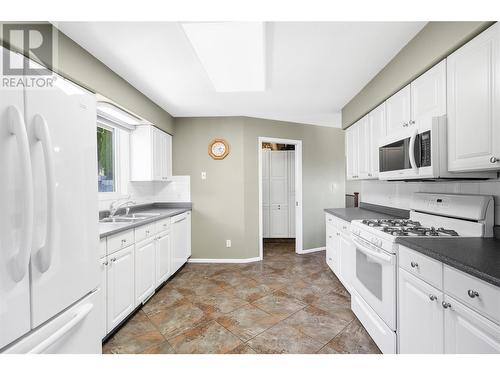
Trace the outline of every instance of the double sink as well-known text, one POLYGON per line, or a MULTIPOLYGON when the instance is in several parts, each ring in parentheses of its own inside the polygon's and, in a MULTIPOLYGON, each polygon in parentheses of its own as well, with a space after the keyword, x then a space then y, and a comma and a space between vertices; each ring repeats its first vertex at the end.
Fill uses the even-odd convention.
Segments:
POLYGON ((153 217, 159 216, 162 214, 160 213, 131 213, 133 214, 120 215, 112 216, 104 218, 99 221, 101 223, 113 223, 120 224, 129 223, 133 223, 152 218, 153 217))

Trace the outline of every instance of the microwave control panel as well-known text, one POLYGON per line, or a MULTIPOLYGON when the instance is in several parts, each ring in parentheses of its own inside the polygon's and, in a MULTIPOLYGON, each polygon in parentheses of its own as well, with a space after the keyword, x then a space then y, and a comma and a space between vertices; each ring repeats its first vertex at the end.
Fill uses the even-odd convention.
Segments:
POLYGON ((422 132, 419 136, 420 140, 420 166, 423 167, 431 166, 431 131, 427 131, 423 133, 422 132))

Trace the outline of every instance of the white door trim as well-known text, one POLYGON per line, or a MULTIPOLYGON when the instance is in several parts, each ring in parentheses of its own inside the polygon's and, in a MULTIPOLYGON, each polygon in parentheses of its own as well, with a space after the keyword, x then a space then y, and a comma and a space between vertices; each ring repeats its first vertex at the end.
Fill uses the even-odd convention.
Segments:
POLYGON ((296 237, 295 246, 297 254, 304 254, 303 247, 303 225, 302 220, 303 216, 302 203, 302 140, 297 140, 267 137, 258 137, 258 147, 257 151, 258 157, 258 166, 259 212, 259 258, 263 260, 263 213, 262 204, 263 200, 262 181, 262 143, 271 143, 290 144, 295 146, 295 188, 296 192, 295 201, 295 235, 296 237))

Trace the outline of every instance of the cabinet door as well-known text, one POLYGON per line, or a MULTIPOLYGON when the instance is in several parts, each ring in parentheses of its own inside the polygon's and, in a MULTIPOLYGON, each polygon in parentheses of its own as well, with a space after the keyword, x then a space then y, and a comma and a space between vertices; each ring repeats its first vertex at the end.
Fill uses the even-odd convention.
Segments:
POLYGON ((415 80, 411 84, 411 120, 410 125, 414 125, 418 127, 419 131, 423 131, 426 129, 431 129, 433 117, 441 116, 446 114, 446 61, 443 60, 415 80))
POLYGON ((334 266, 333 268, 334 260, 334 249, 336 237, 336 233, 337 233, 335 226, 334 226, 330 224, 326 224, 326 262, 328 265, 332 270, 333 272, 334 266))
POLYGON ((340 233, 338 241, 340 254, 339 258, 340 264, 340 276, 341 280, 348 291, 351 291, 352 287, 352 283, 355 271, 355 249, 350 237, 340 233))
POLYGON ((445 301, 451 305, 444 311, 445 353, 460 354, 496 354, 500 353, 500 327, 449 296, 445 294, 445 301))
POLYGON ((107 311, 108 321, 107 328, 108 332, 117 326, 126 316, 132 312, 135 307, 134 292, 134 246, 130 246, 126 248, 118 251, 108 258, 109 260, 107 278, 107 311))
POLYGON ((171 230, 172 238, 172 243, 173 263, 172 274, 176 272, 187 260, 188 233, 187 220, 187 214, 182 214, 177 216, 172 219, 172 232, 171 230))
POLYGON ((155 245, 156 255, 156 287, 162 283, 170 277, 171 273, 172 265, 171 240, 170 233, 164 231, 158 238, 155 245))
POLYGON ((274 204, 270 206, 270 238, 287 238, 289 235, 289 220, 288 205, 274 204))
POLYGON ((358 137, 356 141, 358 142, 358 177, 361 179, 366 179, 369 177, 370 161, 371 154, 370 149, 370 135, 369 118, 370 117, 366 116, 358 122, 358 137))
POLYGON ((333 266, 333 270, 337 277, 341 278, 341 255, 342 255, 340 250, 341 246, 341 235, 337 228, 336 229, 333 239, 332 248, 333 266))
POLYGON ((448 125, 448 169, 455 172, 464 171, 496 169, 500 168, 500 164, 497 160, 500 156, 500 29, 500 24, 497 23, 456 51, 447 58, 447 89, 448 125))
POLYGON ((155 242, 153 238, 151 238, 135 244, 135 306, 139 305, 147 299, 154 292, 156 284, 155 275, 155 242))
POLYGON ((400 268, 399 271, 399 337, 400 353, 406 354, 415 353, 419 354, 430 353, 443 353, 443 309, 441 305, 442 300, 442 293, 438 290, 420 279, 412 275, 405 270, 400 268))
POLYGON ((162 171, 163 151, 163 141, 161 131, 153 127, 152 130, 152 160, 153 180, 162 180, 163 178, 162 174, 163 170, 162 171))
POLYGON ((100 286, 101 292, 101 299, 103 303, 102 306, 102 312, 103 314, 101 323, 102 327, 101 338, 104 338, 109 331, 107 329, 107 271, 108 259, 105 257, 100 260, 101 280, 100 286))
POLYGON ((359 122, 354 124, 346 130, 346 175, 348 180, 358 179, 358 150, 359 122))
POLYGON ((410 101, 411 94, 410 85, 408 85, 388 99, 386 101, 387 136, 402 130, 409 126, 411 113, 410 114, 411 100, 410 101))
POLYGON ((368 178, 377 178, 379 171, 379 143, 382 138, 386 135, 386 118, 385 103, 383 103, 370 112, 368 124, 370 129, 369 150, 370 150, 369 163, 369 167, 368 178))

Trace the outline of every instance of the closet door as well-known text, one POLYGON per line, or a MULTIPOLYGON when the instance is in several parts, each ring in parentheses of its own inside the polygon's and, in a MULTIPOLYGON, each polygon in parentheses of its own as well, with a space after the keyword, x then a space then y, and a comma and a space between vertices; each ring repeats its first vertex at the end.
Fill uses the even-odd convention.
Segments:
POLYGON ((263 237, 267 239, 270 235, 269 222, 269 217, 270 213, 269 209, 270 199, 269 193, 270 189, 270 181, 269 177, 270 161, 270 150, 268 149, 261 150, 262 156, 262 193, 263 229, 263 237))
POLYGON ((288 212, 288 151, 271 151, 270 154, 270 237, 279 238, 287 238, 289 233, 288 212))

